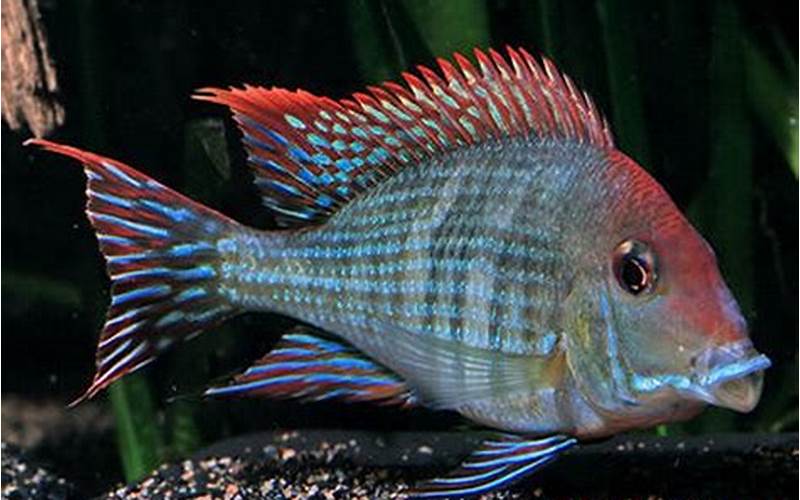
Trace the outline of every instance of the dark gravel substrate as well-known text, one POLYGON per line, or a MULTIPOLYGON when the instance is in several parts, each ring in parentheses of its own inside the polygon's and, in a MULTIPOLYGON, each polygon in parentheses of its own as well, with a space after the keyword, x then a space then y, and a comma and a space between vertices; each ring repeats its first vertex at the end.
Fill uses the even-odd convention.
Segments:
POLYGON ((4 442, 0 445, 2 454, 2 498, 10 500, 60 500, 70 498, 75 498, 75 492, 65 479, 59 477, 30 461, 19 448, 4 442))
MULTIPOLYGON (((273 499, 296 498, 341 499, 350 498, 397 498, 408 483, 446 471, 457 463, 483 437, 476 433, 378 433, 331 431, 307 431, 250 435, 218 443, 180 464, 163 466, 138 484, 117 488, 104 498, 178 498, 273 499)), ((796 498, 798 479, 798 434, 773 434, 769 435, 724 435, 711 437, 659 438, 652 436, 622 437, 569 452, 553 466, 508 492, 491 495, 487 498, 796 498)))
POLYGON ((2 398, 2 440, 13 449, 24 450, 26 459, 33 461, 47 470, 55 471, 61 476, 69 479, 75 490, 82 493, 74 497, 82 499, 98 495, 123 477, 114 434, 113 419, 109 405, 91 401, 67 411, 65 405, 66 397, 61 400, 37 400, 20 398, 5 393, 2 398))

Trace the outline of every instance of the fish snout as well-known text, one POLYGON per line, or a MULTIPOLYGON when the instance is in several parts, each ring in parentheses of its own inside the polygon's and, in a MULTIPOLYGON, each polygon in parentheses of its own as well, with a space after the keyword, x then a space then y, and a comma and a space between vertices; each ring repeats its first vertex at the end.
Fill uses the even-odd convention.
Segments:
POLYGON ((702 400, 713 405, 727 408, 744 413, 751 411, 759 401, 763 384, 763 371, 771 365, 769 358, 755 350, 749 340, 741 340, 707 348, 693 359, 693 365, 695 369, 695 382, 692 392, 702 400))

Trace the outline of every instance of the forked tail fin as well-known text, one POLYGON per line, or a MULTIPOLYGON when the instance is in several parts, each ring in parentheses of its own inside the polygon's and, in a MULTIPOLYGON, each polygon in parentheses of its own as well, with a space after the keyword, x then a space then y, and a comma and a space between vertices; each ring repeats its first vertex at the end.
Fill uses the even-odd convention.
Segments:
POLYGON ((216 241, 237 231, 238 223, 181 195, 122 163, 68 146, 38 139, 25 142, 76 159, 83 163, 87 179, 87 214, 95 230, 111 282, 111 301, 96 353, 96 373, 90 386, 75 403, 92 397, 116 380, 146 365, 177 340, 190 338, 234 315, 238 311, 218 291, 218 271, 221 261, 216 241))

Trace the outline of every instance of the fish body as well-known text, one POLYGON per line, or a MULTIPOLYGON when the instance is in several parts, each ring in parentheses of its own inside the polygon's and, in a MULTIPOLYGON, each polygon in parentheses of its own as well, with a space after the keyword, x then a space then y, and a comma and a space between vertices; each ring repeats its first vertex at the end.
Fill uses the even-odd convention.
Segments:
MULTIPOLYGON (((567 388, 568 380, 551 380, 560 361, 556 351, 564 326, 560 304, 568 297, 571 275, 570 256, 561 250, 575 227, 574 220, 586 220, 578 206, 573 214, 563 208, 563 200, 579 197, 591 169, 581 168, 598 158, 590 148, 567 148, 557 142, 521 139, 510 145, 481 145, 408 168, 341 209, 318 229, 279 236, 248 235, 231 241, 230 260, 220 283, 231 292, 231 300, 250 310, 275 311, 301 319, 326 331, 342 332, 341 337, 418 386, 419 397, 435 406, 467 412, 477 419, 508 430, 549 433, 573 421, 567 408, 561 411, 544 400, 539 404, 520 405, 522 413, 514 419, 508 410, 485 412, 511 395, 483 393, 475 400, 467 365, 446 374, 447 393, 436 385, 441 376, 421 368, 440 366, 461 348, 466 356, 508 357, 511 363, 529 356, 542 361, 525 367, 512 398, 551 399, 553 390, 567 388), (407 343, 423 349, 434 342, 440 347, 414 362, 395 354, 407 343)), ((486 383, 501 386, 506 373, 501 370, 486 373, 486 383)))
POLYGON ((719 273, 713 253, 653 178, 614 146, 608 126, 589 98, 549 62, 509 49, 509 62, 497 53, 475 51, 480 70, 457 54, 459 68, 440 60, 442 77, 422 67, 423 80, 404 74, 407 88, 391 83, 341 102, 277 88, 205 89, 197 97, 229 106, 239 124, 264 203, 279 216, 286 230, 261 232, 241 225, 178 194, 122 163, 47 141, 33 142, 83 161, 89 181, 88 214, 96 229, 112 281, 112 302, 98 349, 98 370, 87 397, 147 363, 179 339, 190 337, 244 311, 278 312, 309 325, 286 335, 278 346, 228 385, 209 389, 209 396, 249 395, 374 402, 455 410, 474 422, 517 435, 488 443, 450 477, 431 481, 416 491, 421 496, 467 495, 492 489, 533 471, 580 440, 692 417, 710 403, 747 412, 758 402, 762 372, 770 363, 752 347, 742 315, 719 273))

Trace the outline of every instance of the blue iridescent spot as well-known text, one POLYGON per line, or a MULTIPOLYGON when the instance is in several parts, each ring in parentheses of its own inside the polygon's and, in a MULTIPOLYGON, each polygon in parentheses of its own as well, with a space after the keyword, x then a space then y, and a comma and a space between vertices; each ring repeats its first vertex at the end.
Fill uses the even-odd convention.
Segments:
POLYGON ((105 193, 90 191, 90 196, 104 201, 108 203, 119 207, 126 208, 133 208, 133 202, 122 198, 105 193))
POLYGON ((404 121, 412 121, 413 118, 390 103, 384 103, 384 108, 390 111, 397 117, 404 121))
MULTIPOLYGON (((282 135, 268 128, 256 121, 246 116, 242 115, 236 115, 242 122, 244 124, 249 127, 254 128, 278 143, 282 146, 286 146, 288 142, 282 135)), ((269 148, 270 150, 273 148, 269 148)))
POLYGON ((180 280, 202 280, 214 278, 216 276, 216 272, 211 266, 203 265, 195 268, 187 269, 173 272, 175 277, 180 280))
POLYGON ((378 120, 383 123, 390 123, 390 119, 384 113, 377 110, 369 106, 368 110, 372 116, 376 118, 378 120))
POLYGON ((467 130, 470 135, 474 138, 477 138, 477 135, 475 127, 466 115, 462 115, 458 120, 460 125, 467 130))
POLYGON ((150 209, 163 215, 176 222, 184 222, 195 217, 195 213, 189 209, 183 208, 175 208, 167 206, 153 200, 141 200, 142 204, 150 209))
POLYGON ((271 130, 265 129, 265 133, 272 139, 280 144, 280 145, 285 147, 288 143, 287 139, 282 135, 278 133, 271 130))
POLYGON ((333 203, 333 199, 326 195, 322 194, 320 194, 317 199, 316 202, 317 205, 326 208, 330 207, 333 203))
POLYGON ((365 148, 363 144, 358 141, 354 141, 349 144, 351 150, 355 153, 361 153, 365 148))
POLYGON ((284 115, 286 121, 294 128, 299 129, 305 129, 306 127, 305 123, 293 115, 287 114, 284 115))
POLYGON ((312 133, 307 135, 307 138, 311 144, 317 147, 328 149, 330 148, 330 143, 323 137, 317 134, 312 133))
POLYGON ((141 186, 139 182, 122 171, 113 165, 107 162, 103 162, 103 166, 110 172, 117 177, 123 181, 137 188, 141 186))
POLYGON ((341 171, 345 172, 349 172, 353 167, 350 161, 346 158, 342 158, 337 160, 336 160, 335 164, 341 171))
POLYGON ((288 185, 282 182, 272 179, 267 179, 264 183, 271 186, 280 192, 282 192, 291 196, 301 196, 301 192, 293 186, 288 185))
POLYGON ((284 166, 271 160, 265 159, 251 154, 248 158, 249 161, 257 166, 261 167, 265 167, 270 170, 283 174, 288 173, 284 166))
POLYGON ((300 162, 311 163, 312 159, 310 155, 303 149, 296 146, 290 146, 289 149, 289 153, 291 157, 300 161, 300 162))
POLYGON ((170 233, 167 229, 159 227, 155 227, 144 224, 133 222, 129 220, 114 216, 105 214, 91 213, 90 215, 95 219, 112 224, 122 226, 126 228, 140 233, 162 238, 165 238, 169 237, 170 233))
POLYGON ((386 150, 382 147, 377 147, 373 152, 368 155, 367 160, 371 165, 376 165, 389 158, 390 156, 386 150))
POLYGON ((180 303, 192 300, 198 298, 206 296, 207 292, 201 288, 189 288, 184 290, 175 296, 174 300, 176 303, 180 303))
POLYGON ((385 140, 386 143, 391 146, 400 148, 402 145, 395 137, 391 136, 387 136, 385 140))
POLYGON ((317 176, 312 173, 306 169, 299 169, 298 174, 299 178, 307 184, 316 184, 318 180, 317 176))
POLYGON ((322 153, 316 153, 312 158, 313 160, 317 165, 324 166, 332 164, 332 160, 326 154, 322 153))
POLYGON ((112 306, 117 306, 133 300, 145 298, 152 298, 165 295, 169 293, 171 289, 168 285, 157 285, 148 287, 131 290, 131 291, 116 295, 112 297, 112 306))

